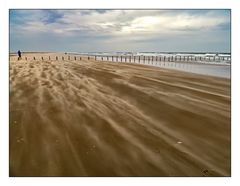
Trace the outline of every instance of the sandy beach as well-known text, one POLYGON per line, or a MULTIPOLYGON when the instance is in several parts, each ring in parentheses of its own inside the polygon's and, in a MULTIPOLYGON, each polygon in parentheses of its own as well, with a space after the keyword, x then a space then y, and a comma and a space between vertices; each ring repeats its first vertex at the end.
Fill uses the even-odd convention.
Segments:
POLYGON ((17 61, 15 56, 10 56, 9 70, 10 96, 10 121, 9 125, 10 137, 10 176, 231 176, 231 110, 230 79, 207 76, 156 67, 133 64, 106 62, 97 62, 92 57, 89 61, 85 56, 76 61, 72 55, 68 60, 68 55, 49 53, 31 53, 23 55, 23 60, 17 61), (42 61, 41 56, 47 57, 42 61), (51 55, 51 60, 46 59, 51 55), (58 55, 60 60, 55 60, 58 55), (60 57, 65 56, 64 60, 60 57), (33 60, 33 56, 37 57, 33 60))

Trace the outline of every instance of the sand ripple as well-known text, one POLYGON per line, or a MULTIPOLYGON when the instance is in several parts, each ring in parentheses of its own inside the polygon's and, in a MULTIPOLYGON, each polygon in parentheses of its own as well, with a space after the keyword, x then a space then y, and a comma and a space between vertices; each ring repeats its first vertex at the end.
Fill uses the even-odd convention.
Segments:
POLYGON ((17 176, 230 176, 230 80, 191 74, 138 65, 97 62, 84 60, 80 61, 32 61, 10 62, 10 176, 17 176))

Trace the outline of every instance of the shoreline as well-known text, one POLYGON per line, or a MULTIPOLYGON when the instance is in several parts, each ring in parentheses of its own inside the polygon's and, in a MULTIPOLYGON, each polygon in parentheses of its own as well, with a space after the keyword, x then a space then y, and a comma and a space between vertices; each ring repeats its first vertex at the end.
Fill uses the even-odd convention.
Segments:
MULTIPOLYGON (((133 58, 129 59, 128 57, 127 59, 118 57, 118 58, 105 57, 103 56, 86 55, 76 54, 78 55, 66 53, 54 53, 40 52, 38 53, 23 53, 22 61, 26 60, 34 60, 34 56, 35 54, 35 60, 51 61, 55 61, 55 60, 59 61, 64 60, 71 60, 75 58, 76 62, 80 60, 80 58, 88 59, 100 62, 101 62, 123 63, 136 65, 137 64, 156 67, 161 68, 185 72, 190 73, 205 75, 216 77, 228 78, 229 80, 231 77, 231 64, 226 63, 222 63, 205 61, 153 61, 149 60, 143 61, 142 58, 139 62, 139 60, 133 61, 133 58), (123 61, 118 61, 121 59, 123 61)), ((13 60, 17 61, 17 55, 12 56, 10 55, 11 60, 13 60)))

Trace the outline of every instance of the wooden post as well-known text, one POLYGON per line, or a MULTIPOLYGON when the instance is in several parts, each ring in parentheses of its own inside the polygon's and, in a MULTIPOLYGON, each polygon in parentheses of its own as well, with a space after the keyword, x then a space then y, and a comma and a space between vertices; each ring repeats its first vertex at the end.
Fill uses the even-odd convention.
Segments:
POLYGON ((95 62, 96 60, 96 54, 95 56, 95 62))
POLYGON ((58 57, 56 55, 56 60, 58 60, 58 57))
POLYGON ((64 60, 64 57, 62 55, 62 60, 64 60))
POLYGON ((122 56, 120 56, 120 60, 122 63, 122 56))
POLYGON ((113 55, 112 58, 112 63, 114 60, 113 59, 113 55))
POLYGON ((51 60, 50 56, 49 55, 49 60, 51 60))
POLYGON ((41 58, 43 62, 43 57, 41 57, 41 58))
POLYGON ((70 60, 70 56, 68 56, 68 60, 70 60))
POLYGON ((25 60, 27 60, 27 57, 25 57, 25 60))
POLYGON ((143 61, 145 64, 145 57, 144 55, 143 61))
POLYGON ((139 64, 140 62, 141 56, 139 56, 139 64))
POLYGON ((37 60, 35 59, 37 58, 33 57, 34 60, 37 60))
POLYGON ((76 56, 74 56, 74 60, 76 60, 76 56))
POLYGON ((80 62, 82 60, 81 56, 80 58, 80 62))

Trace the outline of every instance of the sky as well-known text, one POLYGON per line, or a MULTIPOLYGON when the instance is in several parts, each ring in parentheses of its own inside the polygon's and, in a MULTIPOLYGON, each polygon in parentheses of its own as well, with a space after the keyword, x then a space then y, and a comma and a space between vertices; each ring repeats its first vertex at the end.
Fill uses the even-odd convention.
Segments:
POLYGON ((103 9, 79 10, 69 10, 57 9, 53 10, 45 9, 41 10, 36 9, 32 10, 11 9, 9 12, 9 20, 10 52, 14 52, 18 50, 25 51, 45 51, 68 52, 164 52, 230 52, 231 40, 230 41, 231 29, 231 25, 230 10, 210 10, 212 9, 200 10, 196 9, 192 10, 134 10, 107 10, 103 9))

